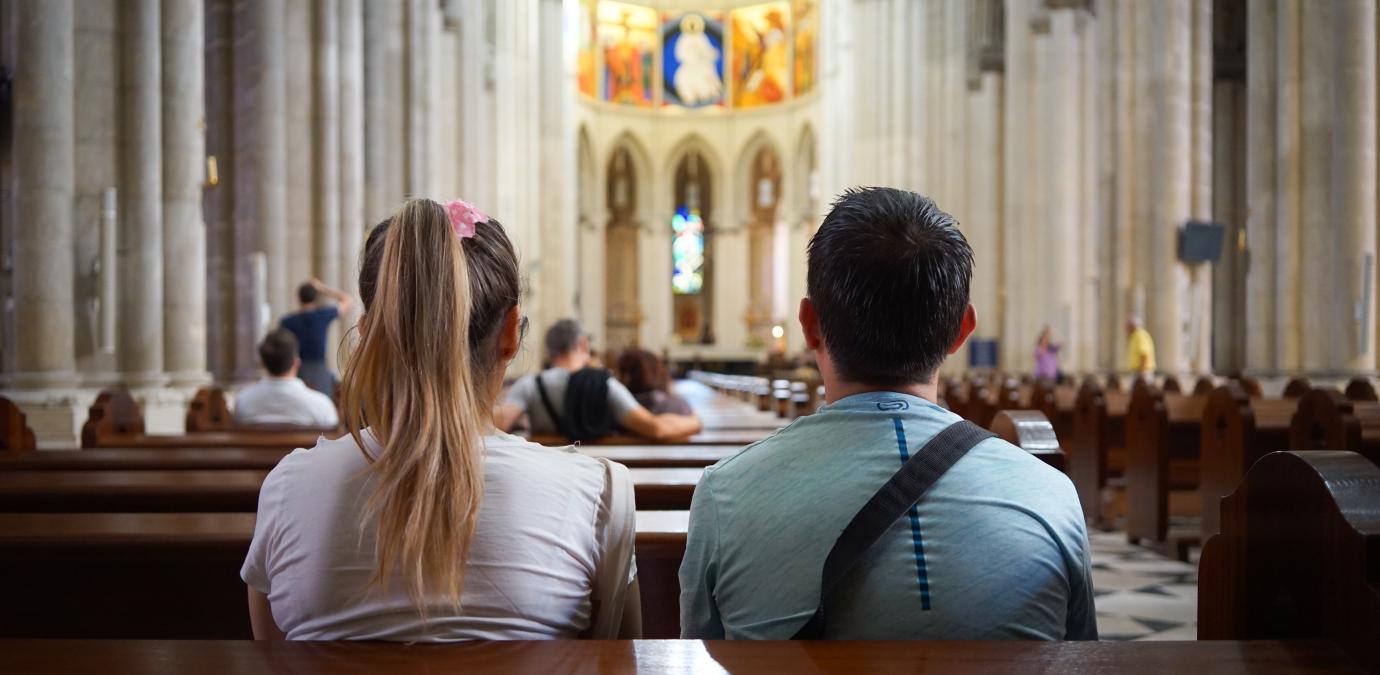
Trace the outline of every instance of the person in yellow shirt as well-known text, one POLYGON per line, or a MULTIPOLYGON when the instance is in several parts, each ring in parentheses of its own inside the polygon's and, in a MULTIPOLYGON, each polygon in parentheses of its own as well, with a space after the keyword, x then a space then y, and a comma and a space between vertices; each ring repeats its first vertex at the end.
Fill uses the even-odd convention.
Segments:
POLYGON ((1147 330, 1143 326, 1141 319, 1136 316, 1130 316, 1126 323, 1128 338, 1126 356, 1127 368, 1135 374, 1148 376, 1156 369, 1154 342, 1147 330))

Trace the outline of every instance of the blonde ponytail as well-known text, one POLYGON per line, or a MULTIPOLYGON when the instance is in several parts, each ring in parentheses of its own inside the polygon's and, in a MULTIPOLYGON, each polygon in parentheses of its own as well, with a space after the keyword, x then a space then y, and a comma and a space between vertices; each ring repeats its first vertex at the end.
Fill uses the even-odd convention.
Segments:
POLYGON ((371 236, 361 264, 360 285, 366 308, 359 344, 345 370, 339 395, 346 427, 370 462, 374 488, 367 504, 367 517, 377 521, 376 568, 370 586, 388 589, 395 574, 402 577, 407 595, 425 616, 427 600, 444 598, 458 608, 464 582, 465 562, 484 494, 483 436, 490 428, 492 398, 484 376, 495 366, 492 339, 498 333, 494 307, 513 308, 517 301, 517 269, 511 246, 496 221, 486 243, 457 238, 441 205, 429 200, 412 200, 371 236), (381 449, 376 456, 368 451, 363 431, 367 428, 381 449), (482 248, 478 271, 466 248, 482 248), (501 255, 495 268, 493 246, 501 255), (488 283, 495 274, 505 283, 488 283))

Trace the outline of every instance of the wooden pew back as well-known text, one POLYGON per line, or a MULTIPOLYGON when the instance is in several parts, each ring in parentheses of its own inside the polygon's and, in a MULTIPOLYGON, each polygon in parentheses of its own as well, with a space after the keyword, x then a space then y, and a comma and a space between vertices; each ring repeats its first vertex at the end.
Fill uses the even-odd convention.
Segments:
POLYGON ((1032 410, 1005 410, 996 414, 989 429, 1004 440, 1023 449, 1052 467, 1060 471, 1065 471, 1065 457, 1051 423, 1041 412, 1032 410))
POLYGON ((1130 397, 1120 391, 1104 390, 1096 380, 1089 378, 1078 392, 1073 418, 1073 443, 1067 459, 1069 473, 1079 495, 1085 516, 1096 524, 1105 524, 1108 519, 1102 505, 1102 490, 1111 476, 1117 475, 1124 463, 1126 436, 1126 414, 1130 397))
POLYGON ((217 431, 227 431, 233 429, 235 425, 224 391, 218 386, 209 386, 198 389, 189 405, 185 421, 186 432, 217 431))
POLYGON ((1202 553, 1199 584, 1199 639, 1339 639, 1371 673, 1380 670, 1380 539, 1380 469, 1352 452, 1273 452, 1252 466, 1239 488, 1221 501, 1221 532, 1209 540, 1202 553))
POLYGON ((1217 506, 1221 498, 1235 490, 1251 465, 1266 453, 1289 449, 1289 427, 1299 399, 1251 399, 1236 382, 1229 382, 1213 391, 1208 397, 1202 423, 1201 458, 1202 541, 1219 531, 1219 510, 1217 506))
POLYGON ((1338 449, 1357 452, 1380 465, 1380 405, 1374 402, 1350 401, 1341 393, 1331 389, 1320 388, 1306 392, 1300 399, 1290 427, 1290 448, 1297 450, 1338 449))
POLYGON ((82 447, 97 447, 115 437, 127 437, 145 434, 144 423, 141 410, 127 389, 115 388, 102 391, 89 409, 88 418, 81 430, 82 447))
MULTIPOLYGON (((1159 392, 1142 380, 1135 384, 1126 423, 1127 447, 1126 471, 1127 535, 1131 540, 1152 544, 1171 543, 1169 528, 1170 492, 1174 490, 1197 490, 1199 486, 1199 445, 1201 441, 1201 426, 1206 397, 1159 392)), ((1187 546, 1196 542, 1198 532, 1176 536, 1169 551, 1183 559, 1187 554, 1187 546)))
POLYGON ((34 433, 28 426, 26 416, 19 407, 8 398, 0 396, 0 453, 12 453, 36 449, 37 445, 34 433))

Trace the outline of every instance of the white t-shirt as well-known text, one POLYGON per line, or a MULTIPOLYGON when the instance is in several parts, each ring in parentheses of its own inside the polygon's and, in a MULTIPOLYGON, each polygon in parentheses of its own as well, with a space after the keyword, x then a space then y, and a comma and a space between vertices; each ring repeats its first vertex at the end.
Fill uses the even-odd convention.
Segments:
MULTIPOLYGON (((375 565, 375 527, 361 522, 374 479, 359 448, 350 436, 319 442, 315 448, 294 450, 268 475, 261 489, 255 533, 241 576, 247 584, 268 596, 276 624, 293 640, 369 640, 438 642, 463 640, 574 638, 591 626, 592 595, 600 575, 615 569, 620 600, 635 574, 632 562, 631 478, 620 467, 564 449, 546 448, 503 433, 485 437, 485 494, 469 552, 459 614, 442 601, 430 604, 425 626, 397 579, 387 593, 368 587, 375 565), (610 515, 610 503, 628 504, 626 519, 610 515)), ((366 432, 366 442, 376 454, 377 444, 366 432)))
POLYGON ((325 429, 337 427, 339 421, 337 409, 331 398, 306 386, 301 379, 265 378, 237 392, 234 402, 234 418, 236 423, 242 425, 286 425, 325 429))

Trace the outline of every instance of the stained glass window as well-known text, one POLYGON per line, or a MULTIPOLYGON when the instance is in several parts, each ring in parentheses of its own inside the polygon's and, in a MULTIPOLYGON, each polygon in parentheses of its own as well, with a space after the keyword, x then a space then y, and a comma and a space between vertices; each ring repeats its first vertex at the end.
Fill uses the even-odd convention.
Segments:
POLYGON ((692 209, 682 206, 676 212, 672 218, 673 293, 680 295, 693 295, 702 292, 704 277, 704 226, 698 209, 692 209))

